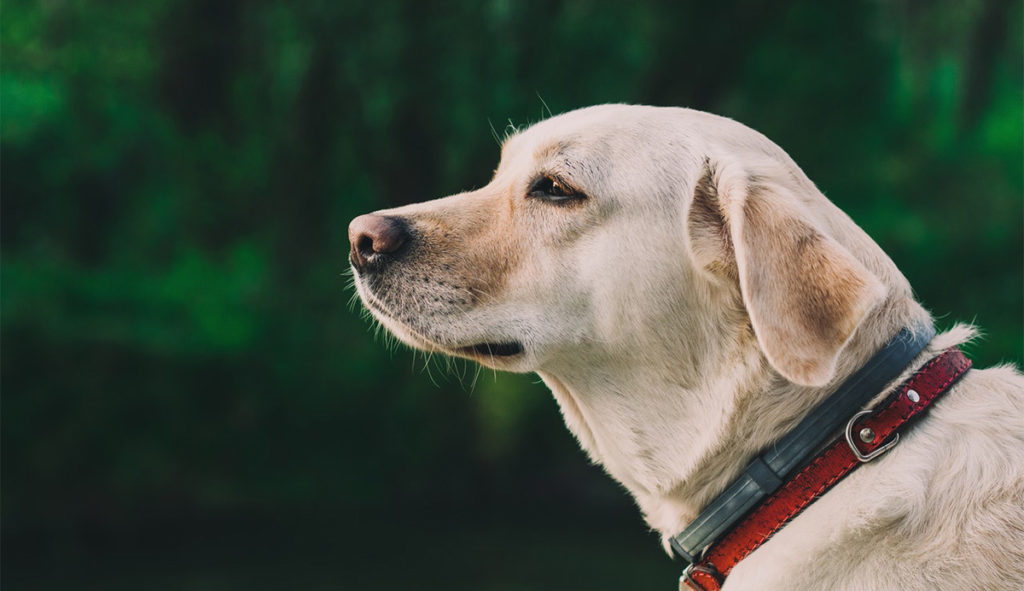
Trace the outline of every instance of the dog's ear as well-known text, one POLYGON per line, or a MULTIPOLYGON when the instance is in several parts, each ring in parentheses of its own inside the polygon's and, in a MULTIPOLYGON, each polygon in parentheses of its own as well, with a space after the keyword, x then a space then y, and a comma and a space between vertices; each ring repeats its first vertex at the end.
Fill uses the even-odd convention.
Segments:
POLYGON ((884 299, 886 290, 882 282, 826 231, 824 224, 814 219, 806 203, 816 199, 825 199, 810 182, 773 163, 761 166, 753 175, 749 168, 736 165, 718 166, 707 162, 687 214, 689 247, 696 263, 711 275, 737 284, 753 330, 768 361, 784 377, 797 384, 819 387, 832 381, 839 354, 865 316, 884 299))

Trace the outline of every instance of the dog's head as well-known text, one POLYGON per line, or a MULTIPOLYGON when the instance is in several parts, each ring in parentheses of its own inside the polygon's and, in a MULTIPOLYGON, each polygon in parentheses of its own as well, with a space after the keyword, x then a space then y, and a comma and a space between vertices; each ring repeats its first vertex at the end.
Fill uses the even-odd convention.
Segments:
POLYGON ((864 318, 894 291, 909 298, 909 285, 875 244, 821 194, 782 150, 754 131, 728 119, 684 109, 607 105, 578 110, 539 123, 507 139, 493 180, 478 190, 358 217, 350 225, 351 256, 358 292, 366 306, 385 327, 413 347, 469 358, 490 366, 513 371, 584 371, 609 364, 682 365, 696 373, 730 335, 747 334, 778 374, 799 385, 822 385, 834 378, 836 359, 864 318))

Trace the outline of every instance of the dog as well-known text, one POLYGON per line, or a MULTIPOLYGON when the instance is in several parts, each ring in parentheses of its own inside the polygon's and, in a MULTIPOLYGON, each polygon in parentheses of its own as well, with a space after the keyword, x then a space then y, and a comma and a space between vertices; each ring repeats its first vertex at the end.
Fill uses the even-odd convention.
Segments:
MULTIPOLYGON (((477 190, 357 217, 349 227, 356 290, 373 317, 402 341, 418 349, 467 358, 498 370, 538 373, 557 400, 565 422, 587 454, 632 494, 650 526, 661 534, 666 545, 762 451, 773 444, 903 327, 931 326, 930 314, 914 299, 910 284, 876 243, 820 192, 783 150, 758 132, 727 118, 688 109, 603 104, 555 116, 507 137, 492 181, 477 190)), ((851 590, 1024 589, 1024 379, 1013 367, 970 370, 891 451, 842 480, 731 570, 723 589, 847 589, 851 590)), ((973 337, 971 326, 959 325, 937 336, 873 401, 878 401, 938 353, 973 337)))

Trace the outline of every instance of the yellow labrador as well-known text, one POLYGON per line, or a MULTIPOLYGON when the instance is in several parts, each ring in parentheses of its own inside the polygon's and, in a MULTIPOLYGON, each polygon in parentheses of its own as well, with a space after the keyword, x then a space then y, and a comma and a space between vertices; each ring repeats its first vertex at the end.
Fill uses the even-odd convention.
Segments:
MULTIPOLYGON (((649 524, 666 538, 678 532, 762 450, 773 443, 902 327, 931 323, 895 264, 853 221, 826 199, 784 151, 760 134, 732 120, 686 109, 604 104, 547 119, 507 139, 493 181, 478 190, 355 218, 349 228, 357 290, 367 308, 386 328, 413 347, 469 358, 496 369, 538 373, 556 397, 567 425, 587 453, 633 494, 649 524)), ((1010 366, 969 372, 890 453, 851 474, 735 567, 724 589, 847 589, 851 590, 1024 589, 1024 379, 1010 366)), ((971 328, 959 327, 938 336, 906 369, 899 381, 941 350, 971 338, 971 328)))

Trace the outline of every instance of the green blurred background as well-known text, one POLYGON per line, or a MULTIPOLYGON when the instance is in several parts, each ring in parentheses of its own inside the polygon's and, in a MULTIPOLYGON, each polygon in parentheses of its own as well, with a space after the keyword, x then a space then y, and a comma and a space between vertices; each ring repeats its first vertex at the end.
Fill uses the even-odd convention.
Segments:
POLYGON ((943 327, 957 320, 978 322, 987 336, 970 350, 981 365, 1022 359, 1022 3, 1002 0, 823 2, 538 1, 376 2, 193 0, 7 2, 0 13, 2 140, 2 576, 5 589, 669 589, 677 573, 625 493, 586 459, 562 425, 556 405, 534 376, 500 375, 457 364, 453 372, 402 349, 390 352, 349 304, 346 224, 358 214, 486 184, 500 154, 491 131, 542 119, 545 102, 555 113, 606 101, 688 106, 727 115, 758 129, 788 150, 817 184, 889 251, 943 327))

